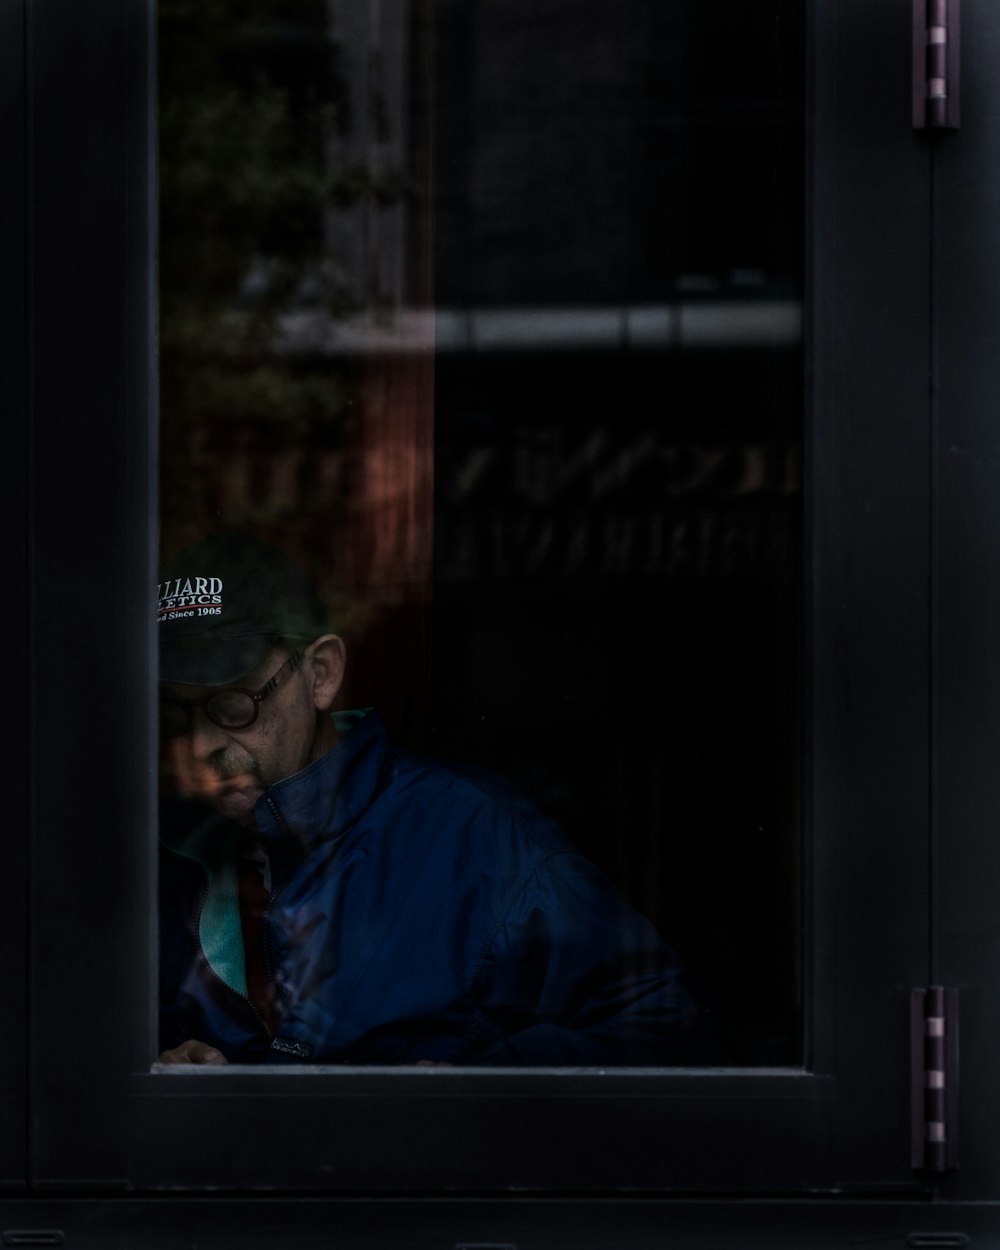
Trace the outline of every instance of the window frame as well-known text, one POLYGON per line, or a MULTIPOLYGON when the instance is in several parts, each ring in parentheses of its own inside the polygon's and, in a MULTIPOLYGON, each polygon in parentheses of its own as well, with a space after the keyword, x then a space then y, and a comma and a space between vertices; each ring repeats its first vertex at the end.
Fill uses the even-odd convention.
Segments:
MULTIPOLYGON (((7 767, 6 792, 8 835, 5 844, 5 867, 11 882, 27 881, 29 848, 26 834, 28 818, 27 750, 29 723, 28 667, 23 660, 29 648, 27 596, 28 586, 27 554, 24 540, 28 474, 25 412, 30 394, 26 312, 27 304, 26 103, 23 55, 25 16, 21 6, 7 5, 0 14, 0 108, 8 175, 0 183, 0 220, 5 280, 0 287, 0 329, 10 354, 0 377, 0 411, 5 412, 5 453, 0 494, 0 521, 9 539, 0 553, 0 576, 8 590, 10 607, 3 626, 8 655, 17 658, 6 681, 3 750, 7 767)), ((27 1178, 27 1112, 25 1075, 28 1061, 25 1027, 27 1017, 26 892, 16 886, 7 892, 6 903, 0 911, 0 952, 5 970, 4 988, 9 1025, 0 1036, 0 1102, 7 1131, 0 1135, 0 1190, 20 1190, 27 1178)))
POLYGON ((941 135, 933 150, 931 177, 936 209, 932 246, 935 317, 931 342, 932 432, 935 450, 934 663, 932 674, 936 711, 931 749, 934 774, 934 878, 936 887, 932 948, 936 981, 959 989, 961 1065, 959 1120, 959 1169, 943 1178, 941 1193, 950 1202, 995 1200, 1000 1153, 996 1130, 1000 1091, 995 1070, 995 1041, 1000 1024, 996 979, 1000 934, 995 919, 995 884, 1000 873, 1000 850, 995 832, 1000 813, 996 782, 996 747, 1000 725, 1000 693, 996 686, 997 654, 996 607, 1000 590, 995 540, 999 521, 996 455, 996 358, 989 345, 1000 319, 996 279, 1000 262, 992 205, 998 188, 994 157, 997 134, 995 67, 1000 51, 1000 35, 992 9, 980 0, 967 0, 962 7, 961 130, 941 135))

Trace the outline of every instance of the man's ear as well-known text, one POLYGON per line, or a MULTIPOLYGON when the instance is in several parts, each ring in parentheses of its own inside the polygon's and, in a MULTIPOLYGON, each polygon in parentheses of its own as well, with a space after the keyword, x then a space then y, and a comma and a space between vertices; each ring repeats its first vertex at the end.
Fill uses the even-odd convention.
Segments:
POLYGON ((330 710, 342 684, 346 662, 346 651, 342 638, 329 634, 320 637, 306 648, 303 665, 307 679, 312 683, 312 690, 315 707, 319 712, 326 712, 330 710))

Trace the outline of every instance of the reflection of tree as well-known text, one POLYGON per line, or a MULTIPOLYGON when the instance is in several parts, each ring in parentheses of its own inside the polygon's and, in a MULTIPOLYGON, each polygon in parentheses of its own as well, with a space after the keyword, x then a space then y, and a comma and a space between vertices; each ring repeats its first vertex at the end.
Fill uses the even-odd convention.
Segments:
POLYGON ((350 367, 291 355, 278 350, 277 329, 284 314, 310 305, 340 315, 352 302, 325 235, 324 221, 329 209, 392 193, 392 188, 374 186, 362 163, 334 165, 330 151, 352 125, 350 94, 340 71, 338 51, 327 30, 327 0, 162 0, 160 5, 161 307, 162 486, 164 543, 170 547, 213 524, 265 528, 277 538, 284 524, 298 524, 331 465, 309 463, 302 448, 313 448, 320 460, 337 455, 350 433, 350 367))
POLYGON ((203 312, 243 296, 244 306, 261 310, 291 296, 307 265, 318 260, 321 205, 331 196, 333 177, 324 164, 324 136, 336 122, 338 87, 332 46, 309 15, 322 17, 323 5, 314 0, 294 4, 267 2, 240 5, 213 0, 193 5, 181 0, 166 0, 161 6, 161 170, 163 201, 163 259, 171 274, 164 312, 176 314, 181 303, 203 312), (297 10, 294 27, 277 26, 278 10, 297 10), (290 43, 296 52, 294 64, 286 56, 290 43))

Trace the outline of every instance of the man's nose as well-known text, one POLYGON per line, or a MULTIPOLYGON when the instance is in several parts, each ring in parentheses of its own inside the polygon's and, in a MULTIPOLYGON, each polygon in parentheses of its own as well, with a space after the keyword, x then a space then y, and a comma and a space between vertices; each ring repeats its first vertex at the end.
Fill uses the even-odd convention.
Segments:
POLYGON ((184 737, 192 758, 199 762, 204 762, 228 745, 228 737, 225 731, 209 718, 204 708, 192 707, 190 711, 190 729, 184 737))
POLYGON ((212 767, 213 757, 218 755, 228 744, 225 731, 211 721, 201 709, 191 709, 191 722, 188 732, 168 741, 168 758, 179 792, 209 800, 218 787, 219 780, 212 767))

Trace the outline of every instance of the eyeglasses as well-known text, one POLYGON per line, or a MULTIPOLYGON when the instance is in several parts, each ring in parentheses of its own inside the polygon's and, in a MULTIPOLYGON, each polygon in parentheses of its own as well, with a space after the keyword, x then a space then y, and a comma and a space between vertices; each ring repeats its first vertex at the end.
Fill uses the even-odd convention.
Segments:
POLYGON ((262 687, 256 691, 238 687, 227 687, 214 690, 201 699, 185 700, 160 695, 160 735, 165 738, 177 738, 191 731, 193 709, 201 709, 213 723, 222 728, 235 730, 248 728, 258 719, 260 705, 285 679, 283 675, 287 669, 289 674, 296 671, 302 658, 302 652, 294 652, 262 687))

